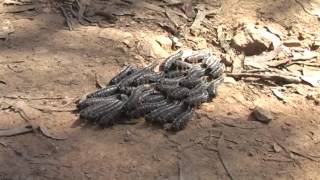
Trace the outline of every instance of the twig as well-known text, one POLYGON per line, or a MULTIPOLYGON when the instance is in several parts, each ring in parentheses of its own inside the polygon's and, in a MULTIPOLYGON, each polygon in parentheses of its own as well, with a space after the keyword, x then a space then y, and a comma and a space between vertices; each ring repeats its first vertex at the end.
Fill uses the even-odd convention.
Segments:
POLYGON ((182 165, 181 160, 181 156, 180 158, 178 154, 177 156, 178 160, 178 166, 179 176, 179 180, 183 180, 182 170, 181 167, 182 165))
POLYGON ((18 135, 32 132, 39 127, 36 125, 35 125, 28 123, 29 124, 25 124, 21 126, 16 127, 6 130, 4 130, 0 131, 0 137, 7 137, 14 136, 18 135))
POLYGON ((216 10, 206 10, 204 6, 200 6, 196 9, 198 9, 198 11, 195 18, 193 23, 190 28, 191 29, 195 30, 196 29, 200 27, 202 22, 206 17, 207 16, 214 14, 216 14, 219 12, 216 10))
POLYGON ((222 124, 226 126, 239 128, 240 129, 249 129, 247 130, 254 129, 258 129, 262 127, 244 127, 235 125, 230 123, 224 122, 219 122, 222 124))
POLYGON ((15 108, 14 110, 19 114, 21 118, 27 122, 29 122, 33 120, 27 115, 23 109, 19 108, 15 108))
POLYGON ((7 147, 7 144, 4 142, 0 141, 0 145, 4 146, 2 147, 7 147))
POLYGON ((6 85, 8 83, 4 82, 6 81, 0 80, 0 84, 2 84, 6 85))
POLYGON ((19 96, 0 96, 0 98, 12 99, 16 99, 31 100, 53 100, 68 99, 75 99, 77 98, 61 97, 35 97, 19 96))
POLYGON ((72 112, 77 110, 76 108, 72 108, 66 109, 68 108, 63 109, 51 107, 46 106, 48 107, 41 107, 33 105, 30 105, 30 107, 31 107, 38 110, 46 113, 47 111, 47 113, 50 112, 48 113, 53 112, 72 112))
POLYGON ((319 16, 315 14, 310 12, 310 11, 306 9, 302 3, 298 0, 295 0, 296 3, 299 4, 306 13, 312 16, 319 16))
MULTIPOLYGON (((64 140, 67 138, 65 137, 59 137, 55 135, 52 134, 47 128, 42 125, 40 125, 33 123, 26 123, 26 124, 15 127, 10 129, 4 130, 0 130, 0 137, 9 137, 24 134, 32 132, 34 132, 37 130, 38 130, 46 137, 56 140, 64 140)), ((3 144, 0 142, 1 145, 6 146, 6 144, 3 144)))
POLYGON ((290 159, 279 159, 267 158, 263 158, 264 161, 268 161, 281 162, 294 162, 294 160, 290 159))
MULTIPOLYGON (((286 148, 286 147, 277 141, 275 142, 283 149, 284 149, 287 154, 289 154, 291 153, 297 156, 299 156, 314 162, 320 162, 320 161, 313 158, 308 155, 304 154, 305 153, 298 152, 298 151, 286 148)), ((293 161, 297 161, 294 159, 289 155, 289 158, 295 160, 293 161)))
POLYGON ((70 18, 69 18, 67 13, 64 7, 60 7, 60 9, 63 15, 64 16, 69 29, 71 32, 73 30, 73 26, 72 26, 70 18))
POLYGON ((290 152, 296 155, 304 158, 314 162, 320 162, 320 161, 313 158, 307 155, 300 152, 294 150, 290 150, 290 152))
POLYGON ((44 136, 55 140, 63 140, 67 139, 67 137, 59 136, 57 136, 51 133, 45 126, 41 125, 40 124, 39 129, 44 136))
POLYGON ((221 134, 221 135, 218 141, 217 148, 218 152, 218 156, 220 161, 224 168, 227 174, 231 180, 235 180, 235 179, 229 170, 227 166, 228 165, 226 165, 221 153, 225 150, 224 149, 222 146, 224 146, 224 137, 222 133, 221 134))
POLYGON ((203 147, 203 148, 209 151, 217 152, 218 154, 218 149, 210 147, 204 146, 203 147))
POLYGON ((6 61, 0 62, 0 64, 9 64, 18 63, 22 63, 26 61, 21 60, 17 60, 15 61, 6 61))
POLYGON ((11 70, 16 73, 20 73, 24 71, 22 70, 15 70, 14 67, 13 69, 9 63, 7 66, 10 70, 11 70))
MULTIPOLYGON (((226 138, 224 138, 224 140, 230 142, 234 144, 239 144, 239 143, 233 140, 226 138)), ((220 136, 210 134, 209 137, 220 138, 220 136)))
POLYGON ((297 64, 298 65, 303 65, 315 67, 320 67, 320 64, 309 63, 305 62, 292 62, 288 64, 285 66, 289 66, 297 64))
POLYGON ((11 8, 7 8, 5 11, 5 13, 19 13, 27 11, 35 10, 36 8, 36 6, 34 5, 27 5, 23 6, 15 7, 11 8))
POLYGON ((227 76, 230 76, 235 78, 250 77, 258 78, 264 80, 269 80, 278 82, 289 83, 300 83, 303 81, 299 78, 301 77, 289 76, 289 75, 271 74, 262 74, 244 73, 228 73, 227 76))

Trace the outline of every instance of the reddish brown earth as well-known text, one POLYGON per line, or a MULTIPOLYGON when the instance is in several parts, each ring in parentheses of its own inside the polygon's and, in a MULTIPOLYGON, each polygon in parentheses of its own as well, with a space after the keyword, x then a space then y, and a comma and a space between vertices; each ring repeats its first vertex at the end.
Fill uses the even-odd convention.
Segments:
MULTIPOLYGON (((103 129, 88 125, 78 124, 77 115, 69 112, 52 112, 40 111, 31 107, 46 107, 62 109, 74 108, 74 100, 95 89, 95 73, 107 81, 126 64, 140 64, 148 63, 142 59, 148 59, 139 45, 142 40, 157 35, 168 35, 159 27, 146 21, 136 22, 129 16, 120 17, 117 23, 109 26, 125 32, 130 32, 135 40, 134 44, 124 45, 121 38, 112 40, 101 37, 101 32, 105 28, 77 26, 75 31, 68 31, 64 25, 64 20, 59 11, 50 8, 48 1, 41 1, 42 8, 36 11, 13 14, 0 14, 0 18, 10 20, 16 30, 6 42, 0 40, 0 80, 6 83, 0 83, 1 102, 0 121, 0 129, 13 127, 26 122, 19 114, 7 108, 9 104, 21 103, 26 107, 28 116, 34 121, 43 125, 57 135, 66 135, 68 139, 59 141, 45 137, 38 133, 31 133, 12 137, 0 138, 0 180, 11 179, 117 179, 121 180, 152 179, 161 180, 230 179, 221 163, 221 157, 234 179, 320 179, 320 136, 320 127, 319 88, 313 88, 306 85, 292 85, 287 87, 284 93, 285 102, 279 100, 270 92, 272 87, 241 82, 223 84, 219 89, 219 95, 213 101, 202 106, 185 130, 177 133, 168 133, 160 128, 147 125, 142 119, 136 125, 117 125, 111 128, 103 129), (275 119, 268 125, 250 121, 250 113, 257 104, 271 111, 275 119), (38 97, 61 97, 61 99, 32 99, 38 97), (222 132, 224 139, 219 140, 222 132), (13 96, 26 98, 9 98, 13 96)), ((291 33, 291 37, 305 36, 305 44, 318 32, 319 22, 316 17, 307 14, 295 0, 261 1, 257 0, 243 1, 226 0, 221 2, 221 12, 210 20, 214 32, 216 27, 222 24, 235 28, 239 22, 249 21, 263 23, 277 27, 291 33)), ((137 14, 154 15, 154 11, 134 9, 137 14)), ((220 50, 212 44, 207 36, 207 42, 214 51, 220 50)), ((205 0, 213 6, 220 2, 205 0)))

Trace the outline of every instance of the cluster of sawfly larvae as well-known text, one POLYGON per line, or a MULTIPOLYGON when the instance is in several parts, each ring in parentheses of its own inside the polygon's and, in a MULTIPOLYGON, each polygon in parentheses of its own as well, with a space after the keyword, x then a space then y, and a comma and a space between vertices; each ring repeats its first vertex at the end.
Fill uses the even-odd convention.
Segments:
POLYGON ((163 126, 166 130, 178 131, 184 129, 193 116, 194 110, 200 107, 201 103, 210 102, 217 94, 217 89, 223 80, 223 72, 225 68, 224 64, 220 62, 220 59, 211 53, 203 52, 196 52, 189 50, 181 50, 167 58, 160 64, 158 73, 153 70, 157 67, 157 63, 152 63, 143 68, 135 68, 132 66, 127 66, 118 74, 109 81, 106 87, 87 95, 86 99, 78 103, 77 107, 79 111, 81 119, 85 119, 98 125, 104 127, 110 126, 123 120, 129 121, 136 118, 144 117, 146 122, 163 126))

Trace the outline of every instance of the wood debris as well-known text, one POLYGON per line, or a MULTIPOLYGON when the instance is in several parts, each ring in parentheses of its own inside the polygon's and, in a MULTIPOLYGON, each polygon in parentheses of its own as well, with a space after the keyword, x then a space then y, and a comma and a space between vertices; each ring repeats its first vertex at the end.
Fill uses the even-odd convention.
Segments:
POLYGON ((16 127, 5 130, 0 130, 0 137, 7 137, 19 135, 32 132, 36 129, 38 128, 38 126, 31 124, 27 123, 29 124, 20 125, 16 127))
POLYGON ((44 126, 43 125, 39 125, 33 122, 34 123, 28 123, 4 130, 0 130, 0 137, 8 137, 20 135, 28 133, 35 132, 38 130, 45 136, 52 139, 57 140, 65 140, 66 138, 67 137, 59 136, 55 135, 51 132, 44 126))
POLYGON ((229 169, 229 164, 225 161, 224 157, 225 158, 227 152, 226 151, 226 146, 224 141, 224 137, 222 133, 219 139, 217 144, 218 156, 221 163, 226 172, 226 173, 231 180, 235 180, 234 176, 229 169))
POLYGON ((205 8, 207 7, 203 4, 199 4, 196 8, 197 9, 197 13, 192 25, 191 24, 190 30, 194 33, 192 34, 197 34, 197 33, 201 28, 201 24, 206 17, 210 15, 213 15, 218 13, 218 10, 209 10, 205 8))
POLYGON ((0 12, 0 14, 3 13, 20 13, 22 12, 35 10, 38 7, 35 5, 26 5, 22 6, 8 7, 6 7, 6 9, 2 12, 0 12))
POLYGON ((302 81, 300 77, 285 75, 278 74, 274 73, 263 74, 249 73, 228 73, 227 75, 232 77, 236 79, 240 79, 244 77, 250 77, 257 78, 263 80, 267 80, 272 81, 278 83, 285 83, 283 84, 289 83, 287 84, 294 83, 301 83, 302 81))

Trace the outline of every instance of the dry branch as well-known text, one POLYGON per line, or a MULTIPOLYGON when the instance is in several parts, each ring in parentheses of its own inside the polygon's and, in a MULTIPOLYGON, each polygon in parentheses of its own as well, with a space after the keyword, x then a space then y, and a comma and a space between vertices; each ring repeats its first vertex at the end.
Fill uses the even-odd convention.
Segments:
POLYGON ((262 74, 244 73, 229 73, 226 75, 237 79, 239 79, 245 77, 249 77, 258 78, 262 80, 267 80, 284 83, 300 83, 303 81, 298 77, 285 75, 275 74, 262 74))

